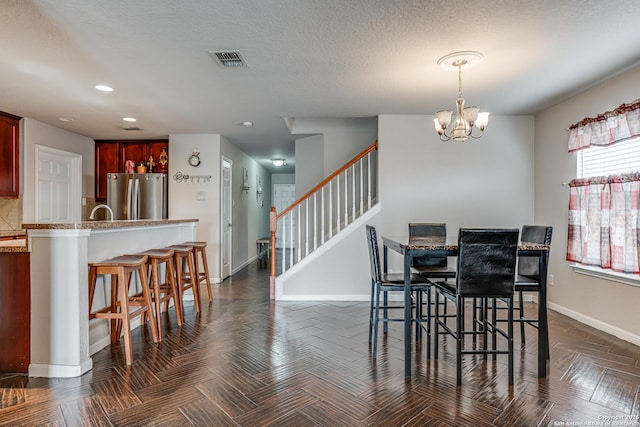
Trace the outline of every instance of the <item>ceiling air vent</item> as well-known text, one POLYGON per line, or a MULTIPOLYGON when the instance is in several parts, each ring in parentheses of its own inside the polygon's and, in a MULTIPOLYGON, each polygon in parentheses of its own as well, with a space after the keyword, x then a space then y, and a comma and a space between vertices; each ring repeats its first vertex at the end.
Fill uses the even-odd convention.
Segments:
POLYGON ((233 68, 246 67, 247 65, 239 51, 209 51, 209 53, 217 64, 222 67, 229 68, 233 68))
POLYGON ((127 127, 121 126, 121 130, 122 129, 126 131, 142 131, 143 129, 139 127, 135 126, 127 127))

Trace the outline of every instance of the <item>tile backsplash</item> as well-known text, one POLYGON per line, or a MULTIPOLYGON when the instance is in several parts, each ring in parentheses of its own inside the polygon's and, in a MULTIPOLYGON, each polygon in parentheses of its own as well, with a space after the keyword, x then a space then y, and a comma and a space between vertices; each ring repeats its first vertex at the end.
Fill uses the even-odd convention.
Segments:
POLYGON ((22 226, 22 195, 18 198, 0 198, 0 230, 20 230, 22 226))
MULTIPOLYGON (((23 219, 22 215, 23 207, 22 195, 18 198, 0 198, 0 231, 13 231, 22 230, 23 219)), ((83 221, 87 221, 90 213, 93 207, 99 203, 92 198, 86 198, 86 205, 82 207, 81 216, 83 221)), ((106 219, 105 214, 102 210, 97 216, 97 219, 106 219)))

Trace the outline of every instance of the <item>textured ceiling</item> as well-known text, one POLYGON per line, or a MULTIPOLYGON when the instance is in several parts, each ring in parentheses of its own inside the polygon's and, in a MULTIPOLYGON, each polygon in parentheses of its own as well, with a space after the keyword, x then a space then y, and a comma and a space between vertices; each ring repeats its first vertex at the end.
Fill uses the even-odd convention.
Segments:
MULTIPOLYGON (((440 69, 436 63, 440 56, 459 50, 477 50, 484 54, 483 62, 463 73, 463 95, 470 102, 494 114, 532 114, 638 63, 640 59, 639 2, 615 0, 546 1, 496 0, 491 1, 294 0, 178 0, 0 0, 0 109, 95 138, 155 138, 177 133, 220 133, 266 166, 271 157, 284 157, 293 165, 293 142, 285 118, 320 117, 366 117, 381 114, 430 114, 444 108, 454 108, 458 76, 440 69), (218 67, 207 51, 228 49, 239 50, 249 66, 245 68, 227 69, 218 67), (141 131, 123 131, 125 115, 137 117, 141 131), (115 87, 113 93, 99 93, 92 87, 99 82, 115 87), (254 128, 241 127, 242 121, 253 121, 254 128), (62 123, 58 117, 73 117, 73 122, 62 123)), ((637 93, 621 103, 639 97, 637 93)))

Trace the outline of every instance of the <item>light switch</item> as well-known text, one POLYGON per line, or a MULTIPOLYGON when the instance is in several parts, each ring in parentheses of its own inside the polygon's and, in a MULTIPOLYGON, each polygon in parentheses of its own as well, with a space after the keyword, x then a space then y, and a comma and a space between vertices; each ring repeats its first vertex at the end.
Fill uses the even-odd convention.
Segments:
POLYGON ((206 199, 206 192, 204 191, 198 191, 196 194, 196 200, 201 201, 205 201, 206 199))

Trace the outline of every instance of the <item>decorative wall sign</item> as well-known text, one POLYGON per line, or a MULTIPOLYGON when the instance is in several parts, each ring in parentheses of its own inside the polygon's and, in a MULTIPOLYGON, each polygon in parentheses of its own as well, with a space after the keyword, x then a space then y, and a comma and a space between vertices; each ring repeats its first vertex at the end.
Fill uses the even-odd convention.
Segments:
POLYGON ((242 173, 243 180, 242 181, 242 189, 247 195, 250 188, 248 173, 248 170, 245 168, 243 168, 242 173))
POLYGON ((185 182, 189 182, 193 183, 194 181, 198 183, 202 182, 204 183, 208 183, 212 181, 212 175, 194 175, 184 174, 178 170, 173 176, 174 180, 179 183, 185 182))

